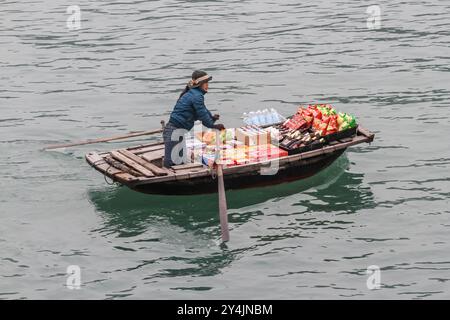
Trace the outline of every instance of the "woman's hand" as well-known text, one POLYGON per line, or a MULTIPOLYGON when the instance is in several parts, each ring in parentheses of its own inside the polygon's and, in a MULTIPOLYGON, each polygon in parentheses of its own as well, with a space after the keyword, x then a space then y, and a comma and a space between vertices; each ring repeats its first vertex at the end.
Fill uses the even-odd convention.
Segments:
POLYGON ((215 126, 214 124, 214 129, 221 130, 225 130, 225 128, 223 124, 216 124, 215 126))
POLYGON ((214 122, 215 121, 219 120, 220 116, 219 114, 214 114, 213 117, 214 122))

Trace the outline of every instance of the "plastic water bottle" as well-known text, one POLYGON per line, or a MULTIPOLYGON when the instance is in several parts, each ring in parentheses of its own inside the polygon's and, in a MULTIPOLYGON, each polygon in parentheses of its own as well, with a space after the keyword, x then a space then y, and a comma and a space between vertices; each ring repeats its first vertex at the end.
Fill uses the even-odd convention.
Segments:
POLYGON ((244 112, 242 118, 243 118, 243 122, 246 123, 247 123, 248 119, 248 116, 246 112, 244 112))
POLYGON ((274 123, 276 123, 276 113, 275 115, 274 110, 272 107, 269 112, 270 112, 270 117, 272 125, 274 123))
POLYGON ((271 125, 277 122, 276 119, 276 113, 275 115, 274 110, 272 107, 269 112, 268 110, 269 124, 271 125))
POLYGON ((253 120, 254 118, 253 123, 255 125, 260 125, 260 117, 261 113, 259 109, 258 111, 256 111, 253 120))
POLYGON ((264 121, 264 125, 269 125, 271 123, 270 114, 267 108, 263 110, 264 121))
POLYGON ((271 108, 271 113, 273 122, 271 123, 276 123, 281 122, 281 119, 277 111, 273 108, 271 108))
POLYGON ((255 114, 252 110, 250 113, 249 111, 248 117, 246 122, 249 126, 250 125, 254 124, 254 120, 255 114))
POLYGON ((259 119, 259 125, 264 125, 265 121, 265 116, 263 111, 259 110, 258 121, 259 119))
POLYGON ((265 125, 266 120, 265 116, 265 112, 264 110, 260 110, 260 115, 259 117, 260 121, 260 125, 265 125))

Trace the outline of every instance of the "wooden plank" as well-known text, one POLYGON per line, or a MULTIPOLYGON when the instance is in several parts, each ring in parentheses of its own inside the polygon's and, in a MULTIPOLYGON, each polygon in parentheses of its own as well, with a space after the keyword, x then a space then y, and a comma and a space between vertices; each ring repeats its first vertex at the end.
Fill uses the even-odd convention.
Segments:
POLYGON ((173 175, 174 173, 174 171, 168 168, 162 167, 163 168, 158 167, 157 168, 163 172, 164 172, 168 175, 173 175))
POLYGON ((190 178, 190 174, 188 173, 185 173, 181 174, 176 174, 175 176, 176 180, 185 180, 190 178))
POLYGON ((103 157, 101 157, 98 153, 92 152, 87 154, 86 154, 85 158, 91 166, 95 166, 98 163, 104 161, 103 157))
POLYGON ((228 167, 224 167, 223 170, 224 175, 241 173, 256 172, 260 173, 259 172, 259 171, 261 168, 261 164, 257 163, 251 163, 253 164, 248 164, 236 166, 228 167))
POLYGON ((114 175, 113 179, 116 180, 116 178, 119 182, 123 181, 128 182, 132 182, 138 180, 137 178, 127 173, 121 172, 123 173, 119 173, 115 175, 114 175))
POLYGON ((126 148, 127 150, 133 152, 133 154, 136 150, 146 148, 150 148, 158 146, 164 145, 164 142, 162 141, 158 141, 156 142, 144 144, 141 144, 139 145, 126 148))
MULTIPOLYGON (((134 183, 142 181, 152 181, 148 179, 143 177, 136 177, 130 174, 131 173, 124 172, 109 164, 106 160, 112 161, 116 165, 121 165, 121 163, 113 159, 109 156, 105 158, 101 157, 100 154, 92 152, 86 155, 86 159, 96 170, 105 175, 109 177, 115 181, 118 181, 124 184, 134 183)), ((128 170, 132 170, 124 165, 123 166, 128 170)), ((138 175, 141 175, 137 172, 134 172, 138 175)))
POLYGON ((204 167, 202 163, 187 163, 189 164, 175 165, 171 167, 171 168, 177 171, 178 170, 191 169, 200 168, 204 168, 204 167))
POLYGON ((183 180, 201 176, 205 176, 211 173, 210 172, 209 170, 203 167, 198 167, 196 168, 190 168, 180 169, 175 171, 175 175, 177 180, 183 180))
POLYGON ((134 163, 145 169, 146 171, 150 171, 150 173, 151 173, 153 177, 154 175, 161 176, 168 175, 168 171, 164 170, 149 162, 148 162, 137 155, 130 152, 126 150, 122 149, 123 150, 118 150, 118 153, 122 155, 124 157, 129 159, 134 163))
POLYGON ((138 155, 153 151, 160 150, 164 150, 164 145, 160 145, 161 144, 153 146, 152 146, 136 149, 129 152, 133 152, 131 153, 138 155))
POLYGON ((193 173, 202 172, 207 172, 209 171, 205 168, 186 168, 188 169, 183 169, 177 170, 175 171, 175 175, 180 175, 193 173))
MULTIPOLYGON (((115 159, 122 162, 136 171, 147 177, 154 177, 154 174, 148 169, 137 162, 125 155, 119 151, 111 151, 111 156, 115 159)), ((127 152, 130 154, 132 153, 127 152)))
POLYGON ((148 152, 141 155, 141 157, 149 162, 151 162, 155 160, 160 159, 164 156, 164 149, 160 150, 157 150, 148 152))
POLYGON ((105 160, 105 162, 109 164, 110 166, 115 168, 121 171, 122 172, 124 172, 136 177, 141 176, 143 175, 139 172, 131 168, 130 169, 127 165, 120 163, 122 162, 117 161, 110 157, 106 157, 105 160))
POLYGON ((144 180, 139 181, 133 185, 138 185, 155 184, 163 182, 171 181, 175 181, 176 180, 176 176, 173 174, 168 174, 170 175, 162 176, 156 176, 152 178, 146 178, 145 182, 144 180))
POLYGON ((86 159, 91 165, 92 166, 99 171, 105 174, 111 175, 115 175, 123 172, 107 163, 103 157, 96 153, 90 153, 86 155, 86 159))
POLYGON ((334 151, 335 151, 347 148, 351 146, 365 142, 370 142, 370 138, 368 138, 364 136, 356 136, 351 139, 351 141, 344 143, 340 143, 333 146, 327 146, 320 149, 315 150, 306 152, 296 155, 290 156, 290 162, 293 162, 300 159, 305 159, 313 157, 320 155, 324 153, 329 153, 334 147, 334 151))
POLYGON ((343 138, 338 140, 339 143, 344 143, 348 142, 353 141, 353 138, 351 137, 346 137, 348 138, 343 138))
POLYGON ((325 154, 332 153, 336 151, 336 146, 328 146, 330 147, 323 148, 323 153, 325 154))
POLYGON ((375 134, 374 134, 363 128, 359 126, 358 127, 358 132, 359 132, 367 138, 369 139, 369 142, 372 142, 374 139, 375 134))
POLYGON ((109 164, 105 161, 102 162, 104 163, 98 164, 95 167, 99 169, 105 173, 105 174, 107 173, 109 175, 114 175, 118 174, 123 173, 123 171, 118 169, 115 167, 109 164))
POLYGON ((203 171, 191 172, 189 175, 189 177, 192 178, 200 177, 210 175, 211 173, 209 169, 207 169, 203 171))

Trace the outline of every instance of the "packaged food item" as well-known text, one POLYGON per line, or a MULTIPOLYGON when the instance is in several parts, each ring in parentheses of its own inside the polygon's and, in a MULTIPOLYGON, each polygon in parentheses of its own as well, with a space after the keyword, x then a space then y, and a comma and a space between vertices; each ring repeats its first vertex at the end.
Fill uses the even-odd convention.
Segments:
POLYGON ((338 128, 337 117, 336 115, 332 115, 334 116, 330 116, 329 122, 326 131, 326 135, 331 134, 338 132, 338 128))
POLYGON ((316 108, 309 107, 312 112, 312 114, 315 120, 316 119, 320 120, 322 119, 322 115, 321 111, 316 108))
POLYGON ((357 126, 356 119, 354 116, 349 115, 345 113, 339 113, 338 117, 337 118, 338 127, 338 131, 343 131, 349 129, 354 128, 357 126))
POLYGON ((255 126, 246 126, 248 127, 237 128, 236 131, 236 140, 241 141, 243 144, 248 146, 264 144, 270 143, 271 139, 271 135, 266 131, 265 130, 255 126))
POLYGON ((294 115, 282 123, 266 128, 262 128, 256 125, 250 125, 239 128, 223 130, 220 135, 222 142, 218 159, 216 159, 215 131, 206 131, 195 139, 186 141, 190 149, 201 149, 201 152, 197 151, 192 153, 192 157, 199 158, 205 163, 213 164, 215 160, 231 166, 252 163, 282 157, 290 154, 312 150, 322 147, 326 143, 352 135, 355 131, 350 130, 341 134, 336 133, 357 127, 356 118, 346 113, 338 113, 330 104, 314 104, 316 105, 300 106, 294 115))
POLYGON ((314 119, 312 127, 316 130, 320 130, 320 125, 322 124, 322 120, 318 118, 314 118, 314 119))
POLYGON ((186 139, 186 147, 189 149, 199 148, 203 148, 207 145, 205 143, 201 141, 194 137, 195 138, 186 139))
MULTIPOLYGON (((197 133, 196 138, 198 140, 208 145, 215 145, 216 143, 216 130, 207 130, 197 133)), ((220 132, 221 144, 225 144, 227 141, 231 141, 235 139, 235 129, 233 128, 228 128, 230 129, 223 130, 220 132)))
POLYGON ((330 119, 328 116, 327 120, 323 120, 320 124, 318 128, 319 133, 320 131, 321 136, 325 136, 326 135, 328 124, 330 119))
MULTIPOLYGON (((295 114, 281 125, 276 127, 279 131, 278 139, 280 147, 290 152, 294 153, 296 149, 307 151, 321 146, 325 143, 332 141, 333 137, 327 139, 323 138, 348 129, 357 127, 356 120, 353 116, 343 113, 338 114, 334 108, 329 104, 314 104, 316 105, 300 106, 295 114)), ((350 131, 348 134, 352 134, 350 131)))
POLYGON ((278 158, 283 157, 288 155, 287 151, 273 145, 269 144, 265 145, 249 147, 248 150, 248 157, 250 160, 250 162, 253 162, 265 160, 278 158))

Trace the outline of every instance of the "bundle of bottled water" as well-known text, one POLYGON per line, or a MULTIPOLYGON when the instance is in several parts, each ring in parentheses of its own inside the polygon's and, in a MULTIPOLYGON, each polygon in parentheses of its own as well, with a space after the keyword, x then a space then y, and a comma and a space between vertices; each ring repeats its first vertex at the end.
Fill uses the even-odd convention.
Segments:
POLYGON ((269 109, 271 110, 266 109, 262 110, 257 110, 256 112, 252 111, 248 113, 244 113, 243 116, 243 120, 245 124, 250 125, 271 125, 279 123, 285 121, 286 119, 273 108, 269 109))

